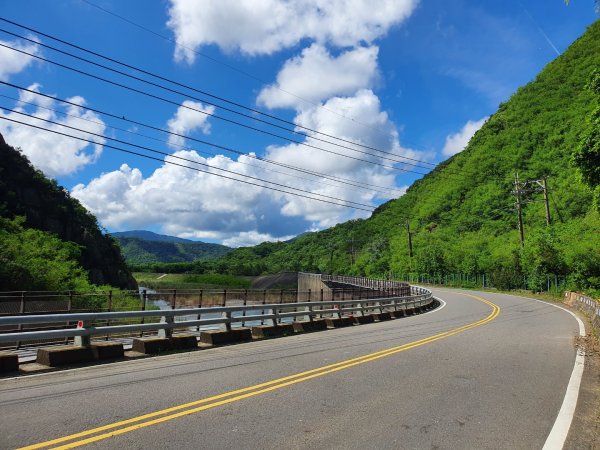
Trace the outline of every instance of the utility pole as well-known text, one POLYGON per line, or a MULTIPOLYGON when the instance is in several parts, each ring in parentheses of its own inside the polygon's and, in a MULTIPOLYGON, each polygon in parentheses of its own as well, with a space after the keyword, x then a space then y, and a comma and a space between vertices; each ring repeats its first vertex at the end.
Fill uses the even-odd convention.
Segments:
POLYGON ((546 223, 549 227, 551 223, 551 219, 549 205, 549 197, 547 183, 547 177, 545 176, 540 180, 535 180, 535 184, 536 183, 542 188, 543 192, 545 208, 546 223))
POLYGON ((412 258, 413 256, 412 237, 412 233, 410 230, 410 224, 408 220, 406 222, 406 226, 408 237, 409 257, 412 258))
POLYGON ((524 235, 523 224, 522 213, 521 190, 521 186, 519 181, 518 172, 515 172, 515 179, 514 183, 515 187, 515 191, 514 192, 516 196, 516 206, 518 218, 518 225, 521 245, 524 246, 524 235))

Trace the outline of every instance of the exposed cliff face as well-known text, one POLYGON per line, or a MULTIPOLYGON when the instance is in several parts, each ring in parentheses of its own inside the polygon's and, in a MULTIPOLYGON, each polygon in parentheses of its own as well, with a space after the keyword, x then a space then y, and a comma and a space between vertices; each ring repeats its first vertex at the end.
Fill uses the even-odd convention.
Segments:
POLYGON ((88 212, 76 199, 71 198, 68 192, 54 181, 47 178, 30 164, 26 157, 6 143, 0 134, 0 216, 11 218, 15 216, 22 216, 26 217, 25 226, 56 234, 61 240, 74 242, 82 248, 79 262, 89 273, 90 281, 95 284, 109 284, 119 288, 134 289, 138 286, 126 266, 118 245, 112 238, 103 234, 98 225, 95 217, 88 212))

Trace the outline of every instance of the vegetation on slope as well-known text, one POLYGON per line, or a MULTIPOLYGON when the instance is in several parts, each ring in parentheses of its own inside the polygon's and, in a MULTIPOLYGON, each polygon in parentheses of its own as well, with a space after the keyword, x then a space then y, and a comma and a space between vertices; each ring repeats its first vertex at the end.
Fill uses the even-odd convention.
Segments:
POLYGON ((124 237, 116 235, 115 238, 119 244, 126 262, 131 265, 135 265, 159 263, 189 262, 198 260, 202 261, 207 260, 216 259, 232 251, 231 248, 218 244, 191 241, 185 242, 176 242, 149 240, 132 237, 124 237))
POLYGON ((92 290, 86 272, 77 262, 81 252, 79 247, 72 243, 62 241, 52 234, 38 230, 23 227, 24 218, 19 217, 12 220, 0 218, 0 291, 21 290, 25 287, 29 290, 69 290, 88 291, 92 290))
POLYGON ((83 286, 83 277, 97 285, 110 285, 133 290, 137 286, 122 257, 117 243, 109 236, 103 234, 95 219, 77 200, 72 198, 66 190, 34 168, 22 153, 7 145, 0 136, 0 218, 8 219, 2 222, 3 239, 0 243, 0 254, 5 266, 0 276, 0 286, 10 286, 22 290, 66 289, 83 286), (49 260, 48 272, 53 264, 63 265, 60 269, 56 265, 56 274, 44 279, 44 267, 42 262, 45 257, 49 260), (65 274, 68 267, 72 270, 72 280, 65 274), (13 221, 17 217, 23 217, 23 220, 13 221), (24 272, 18 275, 18 266, 24 272), (85 271, 83 276, 79 266, 85 271))
POLYGON ((251 275, 284 271, 316 271, 381 276, 391 273, 441 275, 452 273, 475 274, 486 273, 496 287, 509 288, 520 286, 526 278, 530 288, 537 289, 548 274, 565 276, 573 289, 600 289, 600 219, 598 211, 592 207, 593 191, 582 179, 573 162, 573 153, 592 126, 597 132, 599 123, 587 121, 595 109, 595 94, 586 86, 594 69, 600 68, 600 21, 596 23, 562 55, 546 67, 535 80, 518 90, 488 121, 475 135, 465 150, 441 164, 431 173, 413 184, 404 196, 383 205, 367 220, 354 220, 321 232, 308 234, 288 243, 266 243, 255 247, 238 249, 212 264, 188 265, 188 269, 199 272, 212 270, 251 275), (517 171, 521 180, 537 180, 547 176, 550 190, 552 225, 546 226, 542 196, 539 192, 526 195, 523 211, 525 246, 520 245, 515 208, 514 178, 517 171), (409 257, 406 221, 413 231, 414 257, 409 257))

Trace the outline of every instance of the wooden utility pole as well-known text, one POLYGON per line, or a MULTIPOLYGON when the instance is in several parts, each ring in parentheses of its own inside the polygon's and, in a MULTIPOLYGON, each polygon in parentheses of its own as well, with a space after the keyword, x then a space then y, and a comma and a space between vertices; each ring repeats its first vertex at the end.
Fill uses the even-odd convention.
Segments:
POLYGON ((519 181, 518 172, 515 172, 515 179, 514 183, 515 187, 516 202, 516 206, 518 218, 518 226, 520 238, 521 245, 524 245, 524 233, 523 226, 522 211, 521 190, 521 186, 519 181))
POLYGON ((406 222, 406 226, 408 237, 409 257, 412 258, 413 256, 412 237, 412 233, 410 230, 410 224, 408 220, 406 222))
POLYGON ((549 199, 547 183, 547 177, 543 177, 542 181, 542 185, 544 198, 545 207, 546 221, 547 226, 550 226, 551 222, 551 219, 549 205, 549 199))

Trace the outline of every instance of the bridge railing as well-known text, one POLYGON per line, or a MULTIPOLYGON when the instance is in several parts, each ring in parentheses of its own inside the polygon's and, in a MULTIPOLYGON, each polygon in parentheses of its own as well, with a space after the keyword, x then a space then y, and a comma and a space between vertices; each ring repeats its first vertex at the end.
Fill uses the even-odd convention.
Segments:
POLYGON ((136 334, 151 331, 158 331, 160 335, 169 335, 174 330, 199 330, 219 327, 227 330, 237 326, 255 326, 270 322, 275 325, 279 323, 292 322, 300 318, 311 321, 317 318, 363 315, 370 313, 403 310, 412 310, 429 305, 434 301, 430 290, 411 285, 409 296, 398 296, 386 295, 381 291, 378 299, 365 296, 361 298, 322 300, 315 301, 245 304, 234 306, 215 306, 211 307, 107 312, 79 312, 64 314, 40 314, 9 316, 0 317, 0 331, 12 327, 13 331, 0 333, 0 344, 55 339, 75 339, 75 343, 81 343, 83 338, 94 336, 122 335, 123 333, 136 334), (45 329, 32 331, 22 331, 25 326, 44 325, 45 329), (48 329, 50 324, 61 324, 58 329, 48 329))

